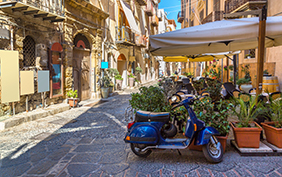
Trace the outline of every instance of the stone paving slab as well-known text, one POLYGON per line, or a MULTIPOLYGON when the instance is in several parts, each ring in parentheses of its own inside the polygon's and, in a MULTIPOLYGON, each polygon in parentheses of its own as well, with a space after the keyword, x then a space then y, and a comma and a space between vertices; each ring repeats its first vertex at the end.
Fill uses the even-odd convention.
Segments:
POLYGON ((239 148, 236 143, 235 140, 232 140, 231 143, 241 155, 260 155, 260 154, 262 155, 271 154, 275 152, 269 147, 267 145, 260 141, 260 145, 259 148, 239 148))
POLYGON ((263 143, 270 147, 272 149, 273 149, 274 152, 282 153, 282 148, 280 148, 268 142, 266 141, 268 140, 263 140, 263 143))

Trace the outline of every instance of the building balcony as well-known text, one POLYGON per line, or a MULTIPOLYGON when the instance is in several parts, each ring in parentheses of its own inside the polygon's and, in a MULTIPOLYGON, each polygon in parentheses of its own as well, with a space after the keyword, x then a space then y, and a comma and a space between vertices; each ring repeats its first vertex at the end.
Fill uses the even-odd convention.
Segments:
POLYGON ((201 21, 202 24, 208 23, 210 22, 219 21, 223 19, 223 11, 214 11, 212 12, 201 21))
POLYGON ((146 6, 147 4, 147 0, 136 0, 137 2, 137 4, 138 2, 140 6, 146 6))
POLYGON ((154 26, 158 26, 159 24, 159 20, 157 16, 152 16, 151 19, 151 25, 154 26))
POLYGON ((144 11, 145 11, 145 13, 149 16, 153 16, 153 12, 154 12, 153 6, 151 2, 151 1, 148 0, 147 3, 147 5, 144 11))
POLYGON ((225 12, 226 14, 235 12, 239 12, 244 11, 249 9, 254 10, 260 9, 266 4, 267 0, 226 0, 225 7, 225 12))
POLYGON ((123 27, 116 27, 116 42, 117 44, 121 44, 129 46, 131 46, 135 45, 135 33, 132 32, 130 28, 131 27, 125 26, 121 26, 123 27))
POLYGON ((148 43, 148 36, 147 38, 144 34, 143 36, 141 35, 137 35, 136 33, 135 38, 135 44, 140 47, 147 47, 148 43))
POLYGON ((24 0, 0 0, 0 8, 2 11, 15 17, 19 17, 23 15, 33 15, 34 18, 41 18, 45 21, 46 20, 48 20, 52 22, 59 22, 64 21, 64 13, 62 5, 63 5, 63 1, 62 0, 54 1, 44 1, 24 0))
POLYGON ((177 17, 177 21, 180 23, 182 23, 184 19, 184 13, 181 11, 179 11, 177 17))

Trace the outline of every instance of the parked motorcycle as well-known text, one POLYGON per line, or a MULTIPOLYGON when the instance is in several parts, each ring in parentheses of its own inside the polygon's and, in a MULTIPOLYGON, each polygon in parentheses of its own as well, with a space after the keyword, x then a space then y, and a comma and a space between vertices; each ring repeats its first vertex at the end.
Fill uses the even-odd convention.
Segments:
POLYGON ((221 162, 223 158, 223 150, 222 146, 215 136, 220 134, 215 128, 211 127, 206 127, 204 122, 198 119, 190 106, 194 104, 194 98, 187 98, 182 101, 178 104, 173 107, 174 109, 183 105, 188 111, 190 118, 187 119, 186 128, 184 133, 186 138, 180 139, 172 138, 165 135, 171 133, 171 129, 166 129, 166 125, 169 125, 170 117, 169 113, 155 113, 144 111, 137 111, 134 122, 130 122, 127 126, 128 130, 124 139, 125 143, 130 143, 133 153, 141 157, 146 157, 150 155, 153 149, 186 149, 195 139, 195 145, 203 145, 203 151, 204 155, 209 162, 216 163, 221 162))

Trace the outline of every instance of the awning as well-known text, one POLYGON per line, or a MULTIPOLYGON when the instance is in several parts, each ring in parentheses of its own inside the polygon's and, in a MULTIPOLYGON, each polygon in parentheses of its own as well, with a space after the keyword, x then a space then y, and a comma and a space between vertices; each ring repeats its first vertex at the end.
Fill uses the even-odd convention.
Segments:
POLYGON ((187 62, 188 61, 188 57, 182 56, 167 56, 169 57, 165 57, 164 56, 163 61, 168 62, 187 62))
POLYGON ((135 33, 140 34, 140 31, 138 27, 132 12, 130 6, 126 3, 123 2, 123 0, 120 0, 120 2, 124 11, 125 15, 130 26, 132 31, 135 33))
MULTIPOLYGON (((258 16, 253 18, 248 18, 225 20, 208 23, 201 25, 195 26, 161 34, 155 35, 150 36, 151 53, 156 56, 181 56, 194 55, 206 53, 216 53, 220 52, 244 50, 253 49, 258 47, 258 38, 259 20, 258 16)), ((277 16, 273 17, 267 17, 266 24, 266 35, 265 46, 269 47, 282 45, 282 16, 277 16)))
POLYGON ((241 53, 239 52, 241 51, 237 51, 235 52, 231 52, 213 53, 208 53, 200 55, 181 56, 168 56, 164 57, 163 61, 168 62, 188 62, 186 61, 193 62, 198 62, 213 61, 215 59, 220 59, 234 55, 241 53))

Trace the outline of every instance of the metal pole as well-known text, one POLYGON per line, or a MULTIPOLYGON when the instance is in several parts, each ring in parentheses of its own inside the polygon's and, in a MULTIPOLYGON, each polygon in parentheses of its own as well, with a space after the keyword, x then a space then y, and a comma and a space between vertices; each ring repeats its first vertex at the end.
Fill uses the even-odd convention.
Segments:
POLYGON ((267 10, 265 6, 264 6, 261 12, 259 19, 259 34, 258 51, 257 68, 257 75, 256 92, 256 96, 258 96, 262 91, 263 70, 264 59, 265 45, 265 32, 266 28, 267 10))
POLYGON ((237 58, 237 55, 233 55, 233 64, 234 68, 233 79, 234 86, 236 87, 236 82, 237 68, 237 60, 236 62, 237 58))
POLYGON ((220 60, 222 60, 221 63, 221 81, 223 84, 223 70, 224 72, 223 65, 223 58, 220 60))
POLYGON ((28 96, 26 96, 26 112, 28 112, 28 96))

